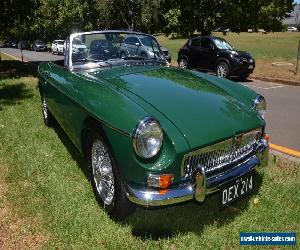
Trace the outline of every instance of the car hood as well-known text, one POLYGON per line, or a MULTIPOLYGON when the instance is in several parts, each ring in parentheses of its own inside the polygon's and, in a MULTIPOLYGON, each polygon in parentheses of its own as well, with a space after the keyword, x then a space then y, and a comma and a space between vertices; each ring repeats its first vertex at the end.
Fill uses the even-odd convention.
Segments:
MULTIPOLYGON (((93 78, 104 79, 112 83, 125 90, 126 95, 140 104, 144 102, 148 103, 160 112, 162 116, 170 120, 180 131, 186 139, 192 149, 204 146, 233 136, 233 135, 248 131, 262 126, 263 122, 257 113, 247 104, 234 96, 228 91, 211 81, 206 79, 206 76, 202 77, 191 71, 165 67, 135 67, 129 68, 121 67, 92 73, 93 78)), ((241 93, 245 94, 246 88, 241 85, 241 93)), ((224 84, 237 84, 224 80, 224 84)), ((211 77, 217 81, 221 81, 219 78, 211 77)))

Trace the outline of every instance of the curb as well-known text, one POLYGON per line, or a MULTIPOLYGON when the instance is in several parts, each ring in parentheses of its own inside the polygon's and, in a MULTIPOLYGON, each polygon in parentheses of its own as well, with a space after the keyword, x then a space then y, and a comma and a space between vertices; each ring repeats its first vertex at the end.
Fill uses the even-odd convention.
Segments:
POLYGON ((283 84, 294 86, 300 86, 300 81, 292 80, 283 79, 279 78, 264 77, 256 76, 251 76, 250 79, 255 80, 259 80, 269 82, 271 82, 283 84))

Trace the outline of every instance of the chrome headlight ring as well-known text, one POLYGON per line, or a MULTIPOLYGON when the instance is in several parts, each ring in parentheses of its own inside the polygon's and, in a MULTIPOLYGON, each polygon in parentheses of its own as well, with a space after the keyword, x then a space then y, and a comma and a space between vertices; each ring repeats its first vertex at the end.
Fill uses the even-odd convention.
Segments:
POLYGON ((260 95, 258 95, 253 101, 253 109, 257 111, 260 115, 263 119, 264 117, 264 116, 266 109, 266 102, 264 97, 260 95))
POLYGON ((144 159, 149 159, 157 155, 159 152, 162 146, 163 140, 163 131, 158 121, 151 117, 146 117, 140 121, 134 131, 133 136, 133 147, 136 154, 140 157, 144 159))

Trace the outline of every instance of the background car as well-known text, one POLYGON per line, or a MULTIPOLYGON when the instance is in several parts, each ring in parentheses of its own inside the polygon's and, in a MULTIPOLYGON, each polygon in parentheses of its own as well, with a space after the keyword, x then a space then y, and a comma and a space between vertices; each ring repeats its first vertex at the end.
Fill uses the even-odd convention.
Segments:
POLYGON ((12 40, 5 40, 3 43, 3 47, 12 48, 17 48, 17 42, 16 42, 12 40))
MULTIPOLYGON (((133 36, 127 36, 121 44, 121 48, 120 51, 121 57, 125 57, 129 55, 133 55, 140 56, 144 58, 149 59, 155 58, 155 54, 157 57, 158 53, 159 55, 158 48, 153 48, 150 40, 149 37, 141 35, 137 35, 133 36)), ((164 48, 165 47, 160 46, 160 48, 163 52, 166 60, 170 62, 171 60, 168 49, 164 48)))
POLYGON ((46 45, 43 41, 39 40, 35 40, 32 45, 32 50, 37 51, 35 52, 40 51, 45 51, 47 50, 47 46, 46 45))
POLYGON ((25 50, 29 49, 29 46, 27 41, 19 41, 17 47, 19 49, 25 50))
POLYGON ((64 40, 54 40, 52 43, 51 48, 52 54, 58 54, 62 53, 60 54, 64 53, 64 40))
POLYGON ((189 39, 183 47, 179 50, 178 55, 178 63, 181 68, 193 68, 202 70, 215 72, 219 77, 223 77, 227 78, 231 76, 237 76, 241 79, 245 79, 254 71, 255 65, 255 61, 252 56, 248 53, 243 51, 238 51, 232 46, 227 42, 224 39, 213 36, 201 36, 189 39))
POLYGON ((298 32, 298 29, 295 27, 291 27, 293 26, 289 27, 288 26, 287 31, 292 32, 298 32))
POLYGON ((170 64, 171 61, 171 55, 169 51, 166 47, 160 46, 160 48, 164 54, 164 55, 166 59, 170 64))

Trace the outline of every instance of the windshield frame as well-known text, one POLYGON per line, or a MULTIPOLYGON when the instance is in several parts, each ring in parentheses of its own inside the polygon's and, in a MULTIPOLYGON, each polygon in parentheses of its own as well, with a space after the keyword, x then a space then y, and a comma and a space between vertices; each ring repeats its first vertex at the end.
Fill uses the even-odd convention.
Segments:
MULTIPOLYGON (((66 45, 65 45, 67 52, 68 56, 67 61, 65 57, 65 67, 66 67, 71 71, 75 70, 76 69, 87 69, 92 68, 103 65, 103 63, 109 66, 109 62, 105 61, 101 61, 93 63, 89 63, 77 65, 78 64, 74 65, 72 59, 72 54, 73 42, 74 38, 75 38, 81 35, 106 34, 104 33, 125 33, 129 35, 143 36, 147 36, 153 38, 156 43, 159 50, 162 55, 164 56, 164 54, 161 49, 160 45, 154 36, 145 33, 132 31, 124 30, 106 30, 102 31, 96 31, 84 32, 74 33, 70 35, 69 39, 66 40, 66 45)), ((157 62, 167 62, 165 58, 165 60, 160 60, 156 59, 157 62)))

